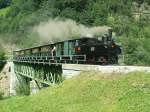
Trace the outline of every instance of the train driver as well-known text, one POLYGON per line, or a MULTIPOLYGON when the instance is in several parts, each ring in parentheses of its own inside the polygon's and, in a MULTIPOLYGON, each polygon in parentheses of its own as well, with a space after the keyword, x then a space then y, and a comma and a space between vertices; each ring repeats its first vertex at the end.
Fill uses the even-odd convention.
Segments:
POLYGON ((52 57, 55 56, 56 48, 56 46, 53 46, 53 50, 52 48, 51 53, 52 57))

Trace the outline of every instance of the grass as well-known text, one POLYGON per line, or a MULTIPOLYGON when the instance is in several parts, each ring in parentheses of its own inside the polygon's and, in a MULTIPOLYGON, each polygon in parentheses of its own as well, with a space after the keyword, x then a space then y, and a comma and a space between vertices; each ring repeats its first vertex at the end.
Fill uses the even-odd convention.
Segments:
POLYGON ((88 73, 85 72, 78 76, 69 80, 64 81, 62 84, 52 87, 45 89, 44 89, 38 93, 30 96, 14 97, 4 100, 0 101, 0 112, 149 112, 150 108, 150 74, 148 73, 131 73, 127 75, 118 75, 112 74, 114 75, 107 74, 103 75, 99 73, 94 72, 88 73))

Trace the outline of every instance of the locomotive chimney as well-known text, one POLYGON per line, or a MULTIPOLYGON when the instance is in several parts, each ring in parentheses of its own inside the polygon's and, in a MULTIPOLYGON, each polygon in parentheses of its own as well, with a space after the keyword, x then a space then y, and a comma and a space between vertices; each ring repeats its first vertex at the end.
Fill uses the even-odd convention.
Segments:
POLYGON ((108 29, 108 34, 111 39, 112 37, 112 29, 108 29))

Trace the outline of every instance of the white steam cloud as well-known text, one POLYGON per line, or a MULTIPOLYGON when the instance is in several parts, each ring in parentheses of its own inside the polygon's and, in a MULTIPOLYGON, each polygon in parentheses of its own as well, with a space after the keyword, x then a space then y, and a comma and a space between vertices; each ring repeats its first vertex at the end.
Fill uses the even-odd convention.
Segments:
POLYGON ((74 21, 69 19, 65 20, 53 19, 48 20, 47 22, 43 22, 38 25, 39 26, 34 27, 34 31, 37 32, 41 40, 41 41, 52 42, 65 40, 73 38, 86 37, 84 36, 92 37, 96 34, 104 33, 108 31, 108 29, 109 29, 111 28, 106 26, 98 27, 87 27, 81 24, 78 24, 74 21))

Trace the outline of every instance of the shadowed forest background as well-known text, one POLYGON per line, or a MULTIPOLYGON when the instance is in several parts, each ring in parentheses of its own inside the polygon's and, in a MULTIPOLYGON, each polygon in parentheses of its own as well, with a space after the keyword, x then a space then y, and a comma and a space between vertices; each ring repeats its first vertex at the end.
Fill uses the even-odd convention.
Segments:
MULTIPOLYGON (((0 53, 0 60, 4 58, 4 52, 7 53, 5 46, 16 46, 13 48, 21 48, 39 45, 40 44, 45 44, 46 42, 41 40, 39 36, 33 31, 33 27, 38 25, 42 22, 46 22, 50 19, 56 19, 63 21, 69 19, 77 22, 77 24, 82 24, 86 26, 92 27, 97 26, 104 26, 104 25, 112 27, 114 32, 114 37, 117 42, 121 44, 123 51, 122 55, 127 55, 129 59, 125 60, 125 64, 140 65, 150 65, 150 6, 150 0, 0 0, 0 42, 1 46, 0 53)), ((66 38, 63 35, 62 38, 66 38)))

